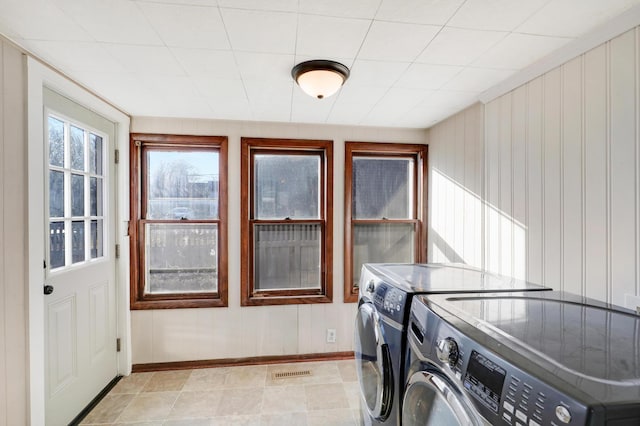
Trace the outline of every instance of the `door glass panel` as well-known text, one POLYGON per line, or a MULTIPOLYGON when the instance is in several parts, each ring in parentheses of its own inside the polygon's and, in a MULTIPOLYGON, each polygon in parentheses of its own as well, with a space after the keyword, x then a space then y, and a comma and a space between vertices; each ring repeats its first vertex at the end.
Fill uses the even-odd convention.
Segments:
POLYGON ((268 225, 254 225, 255 244, 254 285, 255 290, 293 289, 308 288, 318 289, 321 285, 320 267, 321 239, 321 226, 317 224, 268 224, 268 225))
POLYGON ((102 158, 103 154, 102 143, 103 141, 101 137, 92 133, 90 134, 89 149, 89 172, 95 174, 102 174, 102 158))
POLYGON ((217 259, 218 224, 195 224, 155 223, 145 225, 146 293, 154 294, 171 293, 188 293, 217 292, 218 288, 217 259))
POLYGON ((103 256, 103 220, 91 220, 90 251, 90 255, 92 259, 98 258, 103 256))
POLYGON ((378 348, 376 334, 374 316, 374 311, 370 304, 364 304, 359 308, 356 319, 355 342, 355 352, 356 370, 360 385, 361 392, 370 411, 373 411, 376 407, 378 397, 382 392, 382 380, 383 374, 381 370, 381 362, 383 361, 378 359, 378 348))
POLYGON ((415 258, 415 227, 413 223, 378 223, 374 224, 353 224, 353 282, 356 287, 358 286, 362 264, 367 263, 413 263, 415 258))
POLYGON ((283 219, 288 217, 292 219, 320 219, 320 202, 319 198, 320 186, 320 157, 313 155, 282 155, 256 154, 254 161, 254 180, 255 184, 254 193, 254 219, 283 219))
POLYGON ((64 188, 64 172, 51 170, 49 173, 49 217, 64 217, 64 197, 65 193, 64 188))
POLYGON ((85 221, 72 221, 72 263, 76 263, 81 262, 85 260, 85 221))
POLYGON ((64 167, 64 123, 56 118, 50 116, 48 119, 49 147, 49 165, 55 166, 64 167))
POLYGON ((352 184, 352 210, 354 219, 413 219, 414 160, 410 158, 380 158, 362 157, 353 159, 352 184))
POLYGON ((84 216, 84 176, 75 174, 71 174, 71 179, 72 203, 72 216, 84 216))
POLYGON ((146 177, 148 194, 147 219, 185 219, 191 220, 208 219, 217 219, 219 215, 219 156, 218 152, 204 151, 159 151, 149 150, 147 153, 148 173, 146 177))
MULTIPOLYGON (((436 387, 428 382, 418 382, 413 384, 408 388, 404 399, 402 413, 403 425, 409 426, 430 424, 437 425, 466 426, 470 424, 468 415, 464 411, 456 412, 450 402, 454 403, 456 409, 462 406, 454 400, 448 401, 436 387), (461 416, 465 421, 461 422, 461 416)), ((449 394, 451 398, 455 398, 450 392, 449 394)))
POLYGON ((65 266, 65 222, 50 222, 50 268, 53 269, 65 266))
POLYGON ((102 173, 106 168, 103 163, 106 159, 103 154, 104 142, 103 138, 76 124, 72 125, 59 118, 48 115, 49 137, 49 205, 50 238, 49 243, 50 268, 59 268, 104 256, 104 205, 105 179, 102 173))
POLYGON ((85 148, 84 137, 84 130, 74 126, 70 126, 71 140, 71 169, 77 170, 84 171, 85 148))

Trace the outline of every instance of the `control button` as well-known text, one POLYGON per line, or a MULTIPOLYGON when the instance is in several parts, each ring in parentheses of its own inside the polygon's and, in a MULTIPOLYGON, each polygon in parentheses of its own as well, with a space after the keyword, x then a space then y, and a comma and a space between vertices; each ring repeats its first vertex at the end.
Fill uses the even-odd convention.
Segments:
POLYGON ((530 419, 529 422, 529 426, 541 426, 541 424, 537 422, 532 419, 530 419))
POLYGON ((564 408, 566 407, 558 405, 555 410, 556 416, 560 421, 566 424, 568 424, 571 420, 571 415, 567 408, 564 408))
POLYGON ((504 410, 512 414, 514 413, 514 406, 508 402, 506 401, 504 401, 503 404, 504 410))
POLYGON ((527 415, 523 412, 517 409, 516 408, 515 414, 516 418, 520 420, 526 424, 527 420, 527 415))
POLYGON ((399 312, 401 308, 400 304, 397 304, 396 306, 396 310, 399 312))
POLYGON ((398 294, 398 301, 402 301, 403 300, 403 296, 402 294, 398 294))
POLYGON ((516 422, 516 426, 525 426, 525 425, 517 421, 516 422))
POLYGON ((374 280, 370 280, 367 285, 366 290, 371 293, 373 293, 375 289, 375 285, 374 280))
POLYGON ((455 377, 459 380, 461 380, 461 372, 455 372, 455 377))
POLYGON ((503 416, 502 414, 503 419, 507 421, 510 425, 512 421, 512 416, 505 412, 503 412, 503 416))

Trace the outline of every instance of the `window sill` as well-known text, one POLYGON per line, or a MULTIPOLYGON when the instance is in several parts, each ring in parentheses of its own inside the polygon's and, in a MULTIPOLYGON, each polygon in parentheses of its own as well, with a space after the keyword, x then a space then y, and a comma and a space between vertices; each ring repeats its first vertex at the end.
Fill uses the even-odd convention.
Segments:
POLYGON ((332 303, 332 298, 326 295, 321 295, 289 296, 273 296, 262 296, 244 297, 240 306, 263 306, 282 305, 305 304, 311 304, 332 303))
POLYGON ((131 310, 171 309, 203 308, 228 307, 227 301, 220 298, 185 298, 181 299, 177 297, 173 297, 169 300, 166 296, 161 299, 156 298, 143 300, 132 300, 130 306, 131 310))

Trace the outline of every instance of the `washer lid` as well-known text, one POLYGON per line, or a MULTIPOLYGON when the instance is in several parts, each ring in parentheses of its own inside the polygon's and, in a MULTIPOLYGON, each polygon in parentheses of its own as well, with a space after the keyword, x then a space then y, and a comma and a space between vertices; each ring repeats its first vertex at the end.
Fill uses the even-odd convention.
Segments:
POLYGON ((551 290, 547 288, 514 278, 496 275, 468 265, 454 263, 444 264, 433 263, 427 264, 365 264, 364 267, 370 270, 375 274, 386 279, 391 284, 407 292, 414 293, 444 293, 508 291, 541 290, 551 290))
POLYGON ((434 309, 441 308, 474 327, 478 332, 491 335, 500 343, 516 351, 545 369, 575 386, 601 399, 624 397, 638 400, 640 390, 640 317, 632 311, 562 292, 474 294, 424 297, 434 309))

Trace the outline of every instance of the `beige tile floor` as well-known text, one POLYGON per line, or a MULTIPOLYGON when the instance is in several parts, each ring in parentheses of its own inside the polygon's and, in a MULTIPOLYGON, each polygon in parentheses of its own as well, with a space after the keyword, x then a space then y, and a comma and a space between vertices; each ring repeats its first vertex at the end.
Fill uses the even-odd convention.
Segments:
POLYGON ((122 379, 88 416, 83 420, 82 425, 134 425, 155 426, 163 425, 180 426, 246 425, 327 426, 352 426, 362 424, 359 408, 359 389, 353 360, 215 368, 146 373, 136 373, 122 379), (279 379, 272 378, 274 372, 309 370, 312 376, 279 379))

